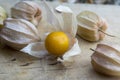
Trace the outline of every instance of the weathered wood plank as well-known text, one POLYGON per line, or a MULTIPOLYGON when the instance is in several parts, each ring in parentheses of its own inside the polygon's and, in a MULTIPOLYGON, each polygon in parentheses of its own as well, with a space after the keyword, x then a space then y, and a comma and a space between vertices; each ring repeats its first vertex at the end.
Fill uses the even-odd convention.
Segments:
MULTIPOLYGON (((108 77, 97 74, 92 68, 91 64, 90 63, 91 60, 90 57, 93 52, 89 50, 91 49, 89 48, 95 48, 97 43, 99 43, 99 42, 93 43, 88 42, 78 37, 77 37, 79 41, 79 44, 82 50, 81 54, 78 58, 75 64, 70 68, 66 69, 67 68, 63 68, 59 65, 53 66, 47 64, 47 61, 38 59, 14 50, 10 49, 7 47, 0 49, 0 80, 39 80, 117 80, 117 78, 108 77), (26 66, 20 66, 23 65, 26 63, 31 63, 30 65, 26 66), (14 61, 10 61, 14 58, 17 59, 14 61)), ((62 5, 66 5, 72 8, 76 15, 80 12, 84 10, 90 10, 95 12, 103 17, 108 20, 109 26, 109 27, 107 31, 109 33, 117 36, 120 37, 120 10, 120 6, 114 6, 108 5, 106 6, 102 5, 98 5, 80 4, 64 4, 62 5)), ((14 5, 17 2, 21 0, 0 0, 0 5, 4 7, 10 15, 10 7, 14 5)), ((116 38, 112 38, 108 36, 106 36, 104 40, 100 42, 108 42, 108 41, 112 42, 115 42, 119 44, 120 40, 116 38)), ((61 3, 50 3, 48 4, 52 7, 54 7, 61 3)), ((35 1, 39 4, 41 3, 39 1, 35 1)))

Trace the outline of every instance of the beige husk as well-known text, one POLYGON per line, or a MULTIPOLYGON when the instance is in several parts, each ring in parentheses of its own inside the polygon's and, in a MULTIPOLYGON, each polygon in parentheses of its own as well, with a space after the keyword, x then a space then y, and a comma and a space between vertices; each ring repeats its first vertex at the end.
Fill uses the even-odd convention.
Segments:
POLYGON ((104 19, 93 12, 89 11, 84 11, 80 13, 77 15, 78 27, 78 29, 77 34, 84 39, 90 41, 97 41, 102 40, 105 36, 106 35, 102 32, 105 32, 107 28, 107 26, 108 26, 106 21, 104 20, 106 19, 104 19))
POLYGON ((99 72, 106 75, 113 76, 120 76, 120 46, 117 44, 113 44, 115 45, 111 44, 113 45, 106 43, 102 43, 104 44, 98 44, 96 49, 93 51, 95 51, 91 57, 91 62, 94 69, 99 72))
POLYGON ((3 21, 7 18, 7 14, 4 8, 0 7, 0 28, 4 27, 3 26, 3 21))
POLYGON ((37 26, 42 17, 41 15, 42 13, 40 8, 39 5, 31 1, 20 1, 22 2, 17 2, 19 3, 15 4, 16 5, 11 8, 11 16, 14 18, 20 19, 24 19, 29 21, 35 25, 36 26, 37 26))
POLYGON ((36 57, 40 58, 47 57, 48 53, 49 54, 46 50, 44 45, 44 41, 46 37, 50 32, 57 31, 62 31, 66 33, 69 37, 70 43, 70 48, 67 52, 66 51, 62 57, 64 58, 62 60, 58 57, 57 61, 62 62, 62 63, 64 66, 68 66, 69 63, 69 65, 73 62, 74 62, 73 56, 74 57, 80 54, 81 51, 79 46, 78 43, 77 37, 76 39, 75 37, 77 29, 77 24, 76 19, 73 13, 74 12, 63 12, 54 14, 56 13, 51 9, 50 8, 46 3, 47 2, 43 1, 42 10, 43 14, 44 12, 43 17, 41 21, 38 26, 38 31, 40 34, 40 36, 41 42, 36 42, 28 44, 27 46, 20 50, 21 51, 29 54, 36 57), (56 15, 59 15, 59 17, 56 17, 56 15))

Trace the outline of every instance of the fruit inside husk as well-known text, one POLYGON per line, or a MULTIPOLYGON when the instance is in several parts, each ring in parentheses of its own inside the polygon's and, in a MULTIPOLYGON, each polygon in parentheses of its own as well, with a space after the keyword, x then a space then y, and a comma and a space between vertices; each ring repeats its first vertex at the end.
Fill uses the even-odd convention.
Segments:
POLYGON ((45 41, 45 46, 49 53, 50 53, 57 56, 63 55, 68 49, 69 47, 69 40, 67 35, 63 32, 59 31, 60 32, 53 32, 48 35, 45 41))

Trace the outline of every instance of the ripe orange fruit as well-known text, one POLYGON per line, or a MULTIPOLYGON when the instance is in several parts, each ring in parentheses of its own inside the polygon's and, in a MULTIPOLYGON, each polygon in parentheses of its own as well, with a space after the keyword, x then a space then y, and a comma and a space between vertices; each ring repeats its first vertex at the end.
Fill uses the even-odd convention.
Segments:
POLYGON ((48 52, 54 55, 59 56, 63 55, 68 49, 69 47, 69 40, 67 35, 63 32, 59 32, 61 31, 57 32, 53 32, 48 35, 45 41, 45 46, 48 52))

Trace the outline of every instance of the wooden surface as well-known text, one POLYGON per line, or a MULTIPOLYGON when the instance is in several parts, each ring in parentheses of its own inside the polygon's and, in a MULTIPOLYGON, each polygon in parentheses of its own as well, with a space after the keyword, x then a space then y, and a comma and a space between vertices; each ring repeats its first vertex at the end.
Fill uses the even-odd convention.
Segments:
MULTIPOLYGON (((59 65, 53 65, 55 66, 48 65, 46 60, 42 60, 32 57, 28 55, 11 49, 7 47, 3 48, 0 49, 0 80, 119 80, 120 78, 110 77, 101 75, 97 73, 93 70, 90 62, 91 60, 90 56, 91 56, 93 52, 89 50, 89 48, 93 48, 94 49, 99 42, 93 43, 88 42, 78 37, 80 48, 81 46, 82 51, 80 55, 81 56, 78 56, 77 60, 74 65, 70 68, 64 68, 59 65), (27 66, 20 66, 23 65, 27 63, 32 63, 27 66), (17 59, 14 61, 11 60, 15 58, 17 59)), ((103 6, 105 5, 98 5, 80 4, 63 4, 69 6, 76 14, 76 15, 80 12, 84 10, 90 10, 94 12, 95 12, 103 17, 107 20, 109 24, 109 29, 108 27, 107 33, 120 37, 120 6, 115 6, 109 5, 103 6)), ((15 3, 19 1, 20 0, 0 0, 0 5, 4 7, 7 11, 9 13, 10 13, 10 9, 15 3)), ((108 36, 106 36, 104 40, 100 42, 109 42, 116 43, 120 45, 120 39, 114 38, 112 38, 108 36)), ((52 7, 54 7, 61 3, 50 3, 48 4, 52 7)), ((39 5, 40 3, 40 2, 36 0, 39 5)))

